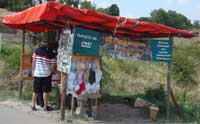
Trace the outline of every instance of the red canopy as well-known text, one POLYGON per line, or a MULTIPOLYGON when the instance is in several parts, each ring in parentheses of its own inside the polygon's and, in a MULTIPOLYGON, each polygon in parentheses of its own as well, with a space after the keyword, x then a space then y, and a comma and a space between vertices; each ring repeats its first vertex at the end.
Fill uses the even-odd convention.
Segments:
POLYGON ((184 30, 180 30, 166 26, 158 24, 147 22, 141 22, 131 19, 123 17, 110 16, 105 14, 85 9, 80 9, 74 8, 68 5, 64 5, 56 2, 48 2, 30 8, 20 12, 11 15, 5 16, 3 20, 3 24, 7 25, 8 27, 18 29, 27 30, 35 32, 41 32, 50 30, 54 30, 64 28, 69 24, 75 26, 79 26, 100 31, 102 32, 113 33, 116 35, 120 35, 138 38, 165 37, 174 36, 180 37, 189 38, 199 35, 191 31, 184 30))

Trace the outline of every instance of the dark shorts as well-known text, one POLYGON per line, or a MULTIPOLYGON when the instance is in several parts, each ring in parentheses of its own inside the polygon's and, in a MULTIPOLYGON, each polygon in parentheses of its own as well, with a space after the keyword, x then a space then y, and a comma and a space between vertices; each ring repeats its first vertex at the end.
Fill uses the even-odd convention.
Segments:
POLYGON ((52 78, 51 77, 53 76, 48 76, 50 77, 34 77, 33 90, 35 93, 44 93, 45 92, 46 93, 51 92, 52 84, 51 85, 52 78))

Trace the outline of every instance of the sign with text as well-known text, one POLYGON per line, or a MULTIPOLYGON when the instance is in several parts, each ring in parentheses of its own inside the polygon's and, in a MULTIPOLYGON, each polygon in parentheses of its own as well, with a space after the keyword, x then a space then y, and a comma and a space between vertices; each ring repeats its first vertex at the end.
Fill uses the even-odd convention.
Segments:
POLYGON ((95 31, 82 28, 79 27, 75 27, 74 42, 73 49, 73 53, 75 54, 84 55, 99 56, 100 52, 99 50, 100 46, 100 32, 95 31))
POLYGON ((120 37, 104 36, 102 40, 102 47, 103 51, 105 51, 109 57, 116 58, 118 58, 130 60, 136 60, 151 61, 152 57, 151 56, 151 46, 150 41, 144 40, 136 40, 129 38, 124 37, 120 37))
POLYGON ((170 62, 172 61, 172 56, 173 42, 169 40, 152 40, 151 44, 152 48, 152 60, 155 61, 170 62))

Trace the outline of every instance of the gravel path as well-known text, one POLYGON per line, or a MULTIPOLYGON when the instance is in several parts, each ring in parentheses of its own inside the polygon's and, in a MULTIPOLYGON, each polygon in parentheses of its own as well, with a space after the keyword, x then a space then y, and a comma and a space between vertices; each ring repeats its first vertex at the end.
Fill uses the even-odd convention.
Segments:
POLYGON ((0 106, 0 124, 62 124, 52 120, 50 120, 47 118, 46 118, 39 116, 23 112, 22 111, 7 107, 0 106))
POLYGON ((140 110, 132 108, 126 105, 120 104, 101 104, 99 107, 99 111, 97 115, 97 120, 93 120, 88 118, 82 117, 71 117, 69 112, 66 111, 66 121, 61 123, 60 118, 60 112, 61 111, 57 110, 51 112, 47 112, 38 106, 37 107, 38 111, 32 111, 30 107, 31 106, 31 102, 29 101, 9 100, 0 101, 0 124, 153 124, 155 123, 143 115, 140 110))

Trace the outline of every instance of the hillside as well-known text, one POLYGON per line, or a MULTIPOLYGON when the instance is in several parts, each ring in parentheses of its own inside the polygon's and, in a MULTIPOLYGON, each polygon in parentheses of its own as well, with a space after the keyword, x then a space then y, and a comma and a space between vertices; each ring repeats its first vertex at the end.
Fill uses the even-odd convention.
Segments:
POLYGON ((0 8, 0 33, 3 33, 16 34, 17 32, 18 31, 8 28, 2 24, 2 20, 4 16, 14 13, 15 12, 12 12, 2 8, 0 8))
POLYGON ((12 12, 2 8, 0 8, 0 19, 4 18, 3 17, 3 16, 14 13, 15 12, 12 12))
MULTIPOLYGON (((158 83, 164 84, 165 85, 167 81, 167 63, 151 62, 135 61, 131 61, 115 59, 106 59, 104 60, 104 64, 103 66, 106 73, 104 79, 104 83, 106 84, 105 89, 107 89, 121 91, 133 93, 142 93, 144 92, 144 88, 153 86, 157 84, 158 83)), ((186 39, 174 38, 174 46, 173 65, 179 58, 180 60, 180 56, 186 57, 182 60, 184 61, 188 60, 190 62, 196 64, 195 69, 197 73, 197 75, 196 79, 198 84, 196 88, 190 91, 192 95, 196 95, 195 98, 199 100, 200 103, 200 96, 198 92, 199 92, 200 88, 200 75, 199 77, 200 72, 199 67, 200 69, 200 62, 199 64, 200 57, 199 55, 200 51, 199 46, 200 48, 200 37, 196 37, 198 38, 186 39)), ((172 84, 174 89, 179 88, 175 82, 177 81, 173 80, 172 84)))

